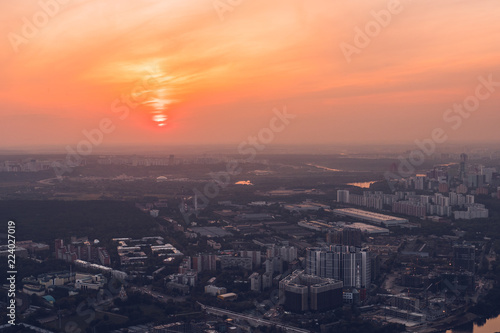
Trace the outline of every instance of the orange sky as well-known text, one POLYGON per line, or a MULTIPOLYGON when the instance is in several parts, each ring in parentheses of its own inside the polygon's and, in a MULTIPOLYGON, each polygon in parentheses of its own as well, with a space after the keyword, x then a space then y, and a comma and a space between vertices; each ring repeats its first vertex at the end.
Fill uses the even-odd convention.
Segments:
POLYGON ((442 127, 452 140, 500 141, 500 85, 456 131, 443 120, 444 110, 474 94, 480 75, 500 82, 500 10, 496 0, 401 0, 398 12, 390 15, 390 22, 371 38, 368 46, 361 48, 347 60, 341 48, 342 43, 353 45, 357 27, 363 29, 374 20, 372 11, 386 10, 393 0, 359 0, 355 1, 309 0, 61 0, 43 0, 51 15, 46 14, 38 1, 19 0, 0 2, 0 125, 0 148, 34 147, 40 145, 74 145, 83 139, 82 131, 98 128, 101 119, 110 118, 116 130, 104 135, 104 145, 127 144, 184 144, 239 143, 268 125, 273 115, 273 108, 286 106, 289 112, 297 116, 285 130, 277 134, 273 143, 409 143, 429 137, 433 128, 442 127), (126 117, 115 110, 124 104, 119 99, 126 97, 142 102, 131 106, 126 117), (28 27, 35 22, 40 26, 34 32, 28 27))

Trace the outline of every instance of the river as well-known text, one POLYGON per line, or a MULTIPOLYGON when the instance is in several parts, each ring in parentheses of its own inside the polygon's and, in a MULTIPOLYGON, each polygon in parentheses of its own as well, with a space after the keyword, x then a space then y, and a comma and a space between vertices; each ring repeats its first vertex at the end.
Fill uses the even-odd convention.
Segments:
POLYGON ((449 330, 445 332, 447 333, 491 333, 500 332, 500 316, 498 316, 498 317, 487 320, 485 324, 481 326, 474 324, 472 328, 464 328, 449 330))
POLYGON ((356 186, 361 188, 365 188, 369 189, 371 185, 378 181, 371 181, 369 182, 360 182, 348 183, 345 185, 349 185, 356 186))

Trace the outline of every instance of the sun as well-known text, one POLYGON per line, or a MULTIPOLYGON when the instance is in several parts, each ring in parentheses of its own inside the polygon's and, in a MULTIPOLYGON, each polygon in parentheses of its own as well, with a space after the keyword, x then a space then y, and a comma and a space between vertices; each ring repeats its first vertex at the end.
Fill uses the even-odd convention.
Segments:
POLYGON ((149 83, 149 87, 144 92, 143 100, 142 104, 151 109, 151 120, 159 127, 165 127, 168 119, 167 112, 175 100, 171 98, 172 94, 174 77, 167 74, 156 65, 152 70, 148 71, 147 75, 143 79, 144 81, 149 83))

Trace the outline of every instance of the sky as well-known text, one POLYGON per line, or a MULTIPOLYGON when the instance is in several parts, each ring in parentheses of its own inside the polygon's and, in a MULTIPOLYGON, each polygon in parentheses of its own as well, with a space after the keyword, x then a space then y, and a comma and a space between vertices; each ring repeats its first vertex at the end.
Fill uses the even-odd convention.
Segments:
POLYGON ((496 0, 356 0, 37 0, 0 1, 0 148, 75 147, 85 139, 96 146, 132 145, 174 145, 239 144, 254 136, 263 144, 399 144, 434 138, 432 132, 439 128, 449 142, 500 142, 500 75, 500 8, 496 0), (469 102, 468 110, 461 113, 451 108, 469 102))

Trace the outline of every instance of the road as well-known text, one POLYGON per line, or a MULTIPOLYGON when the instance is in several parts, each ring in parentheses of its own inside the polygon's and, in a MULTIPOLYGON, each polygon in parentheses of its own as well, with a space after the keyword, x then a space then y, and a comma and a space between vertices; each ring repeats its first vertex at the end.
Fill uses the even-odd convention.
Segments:
POLYGON ((149 287, 131 287, 132 292, 133 291, 138 291, 142 293, 142 294, 146 294, 157 300, 165 303, 169 300, 171 299, 175 302, 184 302, 186 301, 186 297, 178 296, 179 297, 174 297, 157 292, 151 290, 151 286, 147 286, 149 287))
POLYGON ((310 333, 309 330, 302 329, 291 326, 284 325, 279 323, 250 316, 218 308, 208 306, 198 303, 202 308, 205 311, 209 314, 212 314, 218 316, 223 316, 225 315, 230 318, 236 320, 243 320, 248 322, 257 326, 261 325, 270 327, 275 326, 278 328, 283 329, 287 332, 296 333, 310 333))

